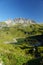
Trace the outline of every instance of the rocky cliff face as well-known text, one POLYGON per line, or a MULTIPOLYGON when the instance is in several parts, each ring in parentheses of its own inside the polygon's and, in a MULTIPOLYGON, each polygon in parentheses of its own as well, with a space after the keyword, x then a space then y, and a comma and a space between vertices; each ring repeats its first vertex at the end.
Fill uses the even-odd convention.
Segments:
POLYGON ((6 21, 5 21, 7 25, 11 25, 14 24, 12 25, 17 24, 25 24, 23 25, 32 24, 36 24, 36 22, 32 20, 21 18, 16 18, 12 20, 10 19, 9 19, 6 21))
POLYGON ((31 24, 35 24, 35 21, 29 20, 30 19, 19 18, 15 18, 14 21, 16 23, 21 23, 26 24, 30 23, 31 24))

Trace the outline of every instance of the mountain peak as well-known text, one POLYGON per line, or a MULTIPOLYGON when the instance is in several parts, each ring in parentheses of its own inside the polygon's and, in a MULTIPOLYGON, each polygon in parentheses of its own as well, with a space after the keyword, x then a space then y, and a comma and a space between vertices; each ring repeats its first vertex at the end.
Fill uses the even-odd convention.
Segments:
POLYGON ((5 21, 7 25, 17 24, 21 23, 19 24, 25 24, 23 25, 27 24, 25 25, 30 24, 35 24, 37 23, 33 20, 28 19, 24 18, 14 18, 16 19, 11 20, 13 19, 7 19, 9 20, 5 21))

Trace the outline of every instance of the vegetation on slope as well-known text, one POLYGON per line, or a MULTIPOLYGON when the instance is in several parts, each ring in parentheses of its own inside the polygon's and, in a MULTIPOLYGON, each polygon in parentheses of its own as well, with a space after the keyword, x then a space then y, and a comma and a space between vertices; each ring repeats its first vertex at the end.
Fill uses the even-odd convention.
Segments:
POLYGON ((43 44, 43 36, 42 35, 43 35, 43 25, 39 25, 39 24, 32 24, 32 25, 27 25, 26 27, 21 25, 16 25, 11 27, 3 27, 0 29, 0 63, 1 63, 1 61, 4 63, 2 65, 28 65, 29 64, 29 65, 32 65, 32 64, 35 65, 35 62, 37 65, 40 64, 40 62, 42 63, 42 59, 43 59, 43 46, 41 46, 41 44, 43 44), (16 42, 13 39, 16 39, 18 41, 16 42), (37 50, 37 52, 33 50, 36 49, 37 50), (10 42, 10 43, 6 43, 6 42, 10 42), (37 47, 35 48, 36 45, 37 47), (38 45, 40 43, 40 45, 38 45), (40 36, 40 38, 39 37, 40 36), (11 44, 10 44, 11 43, 11 44), (40 61, 40 62, 39 61, 40 61))

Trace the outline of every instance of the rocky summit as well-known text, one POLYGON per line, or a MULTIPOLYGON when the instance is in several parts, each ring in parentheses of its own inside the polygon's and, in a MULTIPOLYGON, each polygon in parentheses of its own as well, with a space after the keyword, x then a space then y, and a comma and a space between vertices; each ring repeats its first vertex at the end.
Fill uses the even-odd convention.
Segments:
POLYGON ((33 20, 28 19, 24 18, 14 18, 16 19, 11 20, 13 19, 9 19, 4 22, 8 25, 10 25, 21 24, 25 25, 30 24, 35 24, 37 23, 33 20))

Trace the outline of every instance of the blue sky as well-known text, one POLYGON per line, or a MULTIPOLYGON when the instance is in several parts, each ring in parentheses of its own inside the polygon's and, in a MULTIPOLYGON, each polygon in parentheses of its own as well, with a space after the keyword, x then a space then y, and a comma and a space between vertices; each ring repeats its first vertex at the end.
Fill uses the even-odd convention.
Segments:
POLYGON ((42 21, 43 23, 43 0, 0 0, 0 21, 6 20, 6 19, 10 18, 14 19, 12 18, 18 18, 20 17, 24 18, 28 18, 36 21, 41 23, 42 21))

